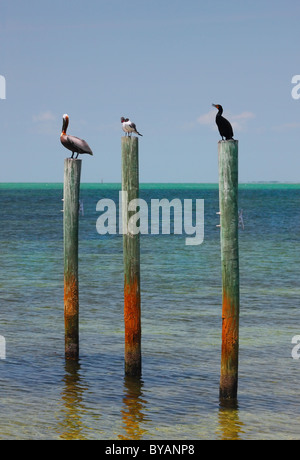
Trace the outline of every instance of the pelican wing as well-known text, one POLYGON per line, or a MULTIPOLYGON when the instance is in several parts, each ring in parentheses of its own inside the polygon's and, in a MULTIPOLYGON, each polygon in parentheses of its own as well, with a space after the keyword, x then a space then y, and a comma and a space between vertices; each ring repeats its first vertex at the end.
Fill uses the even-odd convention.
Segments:
POLYGON ((91 149, 85 140, 79 138, 74 136, 67 135, 67 141, 69 145, 69 149, 75 152, 82 153, 87 153, 93 155, 93 153, 91 149))

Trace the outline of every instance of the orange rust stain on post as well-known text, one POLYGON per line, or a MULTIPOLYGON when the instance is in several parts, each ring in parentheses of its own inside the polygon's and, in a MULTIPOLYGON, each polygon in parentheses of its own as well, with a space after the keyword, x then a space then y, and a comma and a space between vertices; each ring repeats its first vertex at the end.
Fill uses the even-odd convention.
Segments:
POLYGON ((64 289, 64 308, 65 330, 65 354, 68 359, 77 359, 79 354, 79 333, 78 314, 79 308, 78 281, 75 276, 70 276, 72 277, 65 278, 64 289))
POLYGON ((229 359, 233 352, 236 352, 236 348, 238 344, 238 315, 233 300, 224 293, 223 298, 222 324, 222 353, 225 359, 225 360, 229 359))
POLYGON ((65 277, 64 286, 64 297, 65 315, 68 316, 73 316, 76 312, 77 314, 78 306, 78 280, 73 276, 69 277, 65 277))
POLYGON ((126 373, 131 375, 140 373, 141 365, 141 320, 140 297, 140 291, 139 282, 136 277, 130 284, 125 281, 124 288, 124 312, 125 334, 125 353, 126 373))
POLYGON ((138 282, 136 279, 130 284, 125 284, 124 289, 124 318, 126 329, 125 343, 129 345, 134 345, 139 339, 141 335, 140 324, 141 324, 140 311, 140 294, 139 289, 138 282))
POLYGON ((225 291, 223 297, 222 324, 222 348, 221 369, 220 390, 220 394, 222 397, 229 398, 235 397, 237 392, 238 368, 239 331, 239 322, 238 305, 235 305, 235 300, 230 297, 225 291))

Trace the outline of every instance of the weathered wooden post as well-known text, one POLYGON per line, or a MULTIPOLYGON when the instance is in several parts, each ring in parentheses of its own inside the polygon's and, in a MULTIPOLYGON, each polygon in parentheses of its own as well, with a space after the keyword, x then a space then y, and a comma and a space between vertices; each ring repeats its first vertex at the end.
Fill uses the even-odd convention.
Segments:
POLYGON ((238 375, 239 328, 239 262, 238 239, 238 140, 229 140, 227 141, 219 141, 218 145, 219 167, 219 192, 220 214, 221 250, 222 276, 222 340, 221 363, 220 390, 220 398, 227 399, 233 399, 237 397, 238 375))
POLYGON ((139 172, 138 149, 138 137, 129 137, 122 136, 122 212, 123 234, 124 283, 124 313, 125 335, 125 374, 129 376, 141 376, 141 314, 140 281, 140 233, 134 234, 130 225, 130 215, 132 212, 128 211, 128 204, 131 200, 139 198, 139 172))
POLYGON ((76 159, 66 158, 64 166, 64 307, 65 329, 65 355, 67 359, 78 359, 79 355, 79 296, 78 273, 78 231, 79 209, 80 176, 81 172, 81 160, 76 159))

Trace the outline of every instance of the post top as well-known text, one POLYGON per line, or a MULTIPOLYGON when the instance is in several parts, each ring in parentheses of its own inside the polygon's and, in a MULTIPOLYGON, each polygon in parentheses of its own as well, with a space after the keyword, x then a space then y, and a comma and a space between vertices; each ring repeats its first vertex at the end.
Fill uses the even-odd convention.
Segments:
POLYGON ((125 136, 121 136, 122 141, 126 141, 127 140, 128 142, 132 140, 133 141, 137 141, 139 140, 138 136, 129 136, 123 135, 125 136))
POLYGON ((238 143, 238 140, 236 139, 230 139, 228 140, 219 140, 218 143, 223 143, 228 142, 233 143, 231 142, 235 143, 238 143))
POLYGON ((82 159, 78 158, 73 158, 67 157, 69 158, 65 158, 65 161, 72 161, 70 162, 80 161, 81 163, 82 159))

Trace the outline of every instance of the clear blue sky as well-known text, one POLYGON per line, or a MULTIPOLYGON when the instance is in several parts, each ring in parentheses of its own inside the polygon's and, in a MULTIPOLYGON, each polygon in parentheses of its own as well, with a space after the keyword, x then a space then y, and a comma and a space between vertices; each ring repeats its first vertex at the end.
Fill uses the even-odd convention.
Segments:
POLYGON ((0 74, 6 78, 6 100, 0 99, 1 160, 0 182, 61 182, 63 178, 63 162, 68 153, 61 145, 59 140, 63 113, 70 115, 69 133, 85 139, 94 151, 94 157, 83 156, 82 182, 121 182, 121 116, 130 117, 144 136, 140 140, 140 182, 218 182, 217 143, 220 138, 215 126, 213 103, 224 105, 224 114, 233 124, 236 138, 239 142, 239 182, 271 180, 300 182, 300 101, 292 98, 292 77, 300 72, 299 46, 300 40, 300 0, 184 0, 62 0, 0 0, 0 74))

